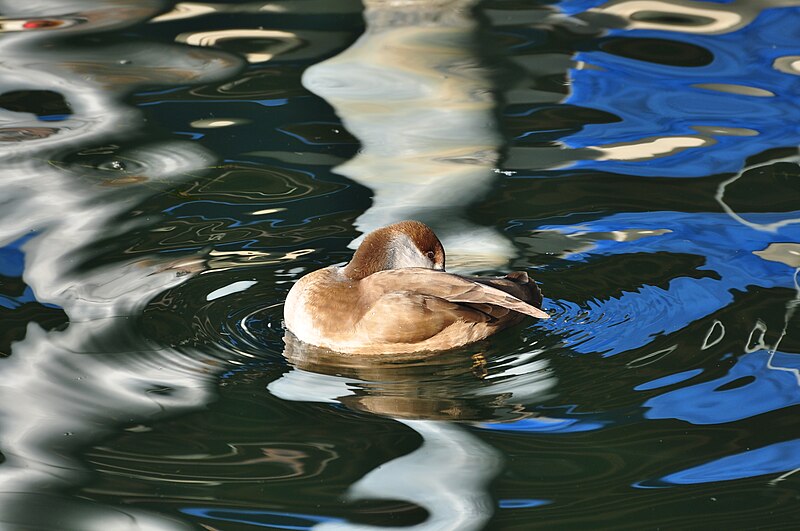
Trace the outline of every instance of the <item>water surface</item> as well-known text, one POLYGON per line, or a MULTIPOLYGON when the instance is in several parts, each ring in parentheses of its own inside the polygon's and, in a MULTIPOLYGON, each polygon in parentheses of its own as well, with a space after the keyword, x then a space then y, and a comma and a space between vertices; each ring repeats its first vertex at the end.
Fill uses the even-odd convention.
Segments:
POLYGON ((787 1, 599 1, 522 2, 500 0, 199 2, 45 0, 0 3, 0 372, 0 523, 12 529, 448 529, 790 527, 800 514, 800 346, 798 322, 800 250, 798 94, 800 90, 800 3, 787 1), (364 232, 403 218, 423 219, 442 236, 453 271, 488 274, 525 269, 540 282, 552 320, 525 323, 484 342, 432 358, 348 360, 283 341, 282 303, 292 283, 310 270, 347 260, 364 232))

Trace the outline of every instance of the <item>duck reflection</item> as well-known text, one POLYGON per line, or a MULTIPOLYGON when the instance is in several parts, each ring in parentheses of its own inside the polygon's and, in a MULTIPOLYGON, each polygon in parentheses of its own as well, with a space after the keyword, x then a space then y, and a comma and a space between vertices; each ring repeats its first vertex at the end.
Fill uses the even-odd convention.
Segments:
MULTIPOLYGON (((412 354, 380 359, 345 355, 304 344, 286 333, 284 355, 295 368, 269 384, 270 393, 286 400, 340 403, 352 409, 397 420, 417 432, 424 440, 416 451, 377 467, 351 486, 346 495, 347 500, 380 499, 408 501, 427 510, 430 517, 413 529, 482 529, 494 512, 494 505, 487 489, 488 484, 502 471, 503 464, 498 451, 478 438, 463 425, 467 422, 508 421, 534 415, 526 411, 526 404, 535 404, 549 397, 557 381, 538 350, 507 355, 489 362, 480 350, 458 350, 434 355, 412 354)), ((379 527, 342 522, 325 522, 313 528, 322 530, 347 529, 379 529, 379 527)))
POLYGON ((15 529, 184 529, 185 523, 133 509, 121 510, 65 495, 90 477, 78 456, 79 451, 129 423, 143 423, 191 409, 210 400, 217 363, 210 354, 186 355, 150 344, 136 333, 135 322, 143 305, 159 293, 186 280, 201 267, 199 260, 125 259, 114 262, 92 260, 92 247, 110 238, 120 238, 134 226, 148 226, 149 220, 123 219, 145 200, 215 162, 212 154, 194 143, 142 141, 134 150, 112 143, 117 139, 137 137, 143 121, 137 110, 121 103, 124 96, 139 85, 178 84, 217 81, 240 70, 241 60, 222 52, 139 41, 105 46, 67 45, 61 35, 129 25, 160 12, 161 2, 141 2, 74 0, 70 2, 2 2, 3 13, 18 18, 60 19, 67 14, 82 24, 34 27, 4 37, 0 44, 4 76, 0 91, 0 141, 8 143, 0 155, 0 196, 4 202, 0 217, 0 249, 15 243, 25 261, 19 277, 37 303, 62 310, 69 323, 48 331, 31 322, 0 367, 5 384, 0 388, 0 422, 3 462, 0 468, 0 523, 15 529), (104 162, 89 166, 72 162, 75 153, 88 154, 104 162))
POLYGON ((430 225, 440 235, 449 253, 449 263, 457 269, 499 267, 516 254, 508 239, 493 229, 476 225, 467 219, 466 208, 486 194, 495 182, 498 151, 502 141, 495 118, 496 103, 492 79, 480 56, 479 25, 472 13, 475 0, 389 2, 378 0, 365 1, 366 31, 356 43, 342 53, 305 70, 303 85, 332 104, 348 129, 363 143, 359 155, 334 170, 374 190, 373 205, 355 221, 362 234, 404 219, 418 219, 430 225))

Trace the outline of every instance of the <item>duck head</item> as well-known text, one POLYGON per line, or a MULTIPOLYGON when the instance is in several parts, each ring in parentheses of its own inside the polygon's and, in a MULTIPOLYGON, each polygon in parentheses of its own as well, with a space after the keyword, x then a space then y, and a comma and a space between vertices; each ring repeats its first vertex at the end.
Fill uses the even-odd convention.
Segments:
POLYGON ((353 280, 362 279, 376 272, 384 270, 417 267, 444 271, 445 265, 445 254, 442 244, 432 230, 425 224, 415 221, 402 221, 377 230, 367 235, 355 253, 351 261, 344 269, 344 273, 353 280))

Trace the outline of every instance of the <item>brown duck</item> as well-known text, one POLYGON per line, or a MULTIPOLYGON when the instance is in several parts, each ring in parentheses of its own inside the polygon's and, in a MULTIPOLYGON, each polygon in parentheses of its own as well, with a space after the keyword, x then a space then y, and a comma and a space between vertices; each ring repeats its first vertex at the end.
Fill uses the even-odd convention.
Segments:
POLYGON ((502 278, 483 278, 465 277, 445 272, 445 253, 440 241, 429 227, 417 221, 403 221, 377 230, 367 235, 349 263, 343 266, 330 266, 305 275, 292 287, 285 302, 284 317, 286 327, 299 341, 339 352, 357 354, 389 354, 447 350, 477 341, 520 321, 524 314, 543 319, 550 317, 541 308, 541 292, 525 272, 514 272, 502 278))

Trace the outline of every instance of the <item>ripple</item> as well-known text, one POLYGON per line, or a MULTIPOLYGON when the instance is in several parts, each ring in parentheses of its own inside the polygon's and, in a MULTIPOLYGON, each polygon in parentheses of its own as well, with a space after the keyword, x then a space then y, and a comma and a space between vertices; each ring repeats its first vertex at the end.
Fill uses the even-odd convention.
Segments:
POLYGON ((248 274, 246 269, 237 275, 229 271, 224 276, 207 274, 194 277, 183 285, 162 294, 150 302, 143 312, 139 326, 147 336, 160 342, 181 347, 211 345, 223 352, 229 353, 229 359, 236 363, 243 363, 242 358, 274 358, 281 350, 282 325, 282 304, 265 302, 283 298, 275 295, 275 287, 269 287, 251 274, 240 280, 234 280, 248 274))
POLYGON ((100 184, 104 186, 119 186, 147 182, 170 182, 210 166, 215 160, 208 150, 192 142, 172 141, 146 144, 133 148, 129 147, 123 148, 115 144, 83 149, 58 160, 51 161, 51 165, 89 184, 100 184))
MULTIPOLYGON (((299 82, 300 74, 295 68, 272 66, 268 69, 245 72, 234 80, 219 84, 204 85, 191 89, 191 95, 203 98, 223 99, 235 101, 242 101, 275 102, 294 97, 306 95, 299 82)), ((156 95, 151 98, 146 98, 145 101, 156 101, 160 97, 156 95)))
POLYGON ((340 456, 331 445, 287 441, 231 442, 210 447, 197 443, 186 447, 183 454, 164 455, 164 449, 177 445, 184 437, 180 437, 175 440, 163 439, 158 440, 158 446, 133 449, 127 451, 99 446, 86 455, 100 473, 118 475, 152 481, 214 486, 222 483, 230 485, 305 479, 319 476, 325 472, 328 464, 340 456), (176 470, 166 474, 164 470, 176 470))
MULTIPOLYGON (((552 318, 539 326, 559 335, 567 347, 583 352, 599 352, 607 355, 624 351, 628 343, 622 330, 637 329, 637 336, 645 341, 668 331, 661 325, 672 322, 684 312, 684 291, 690 284, 698 286, 719 277, 704 266, 705 260, 699 256, 686 253, 635 253, 615 256, 611 255, 582 254, 587 252, 594 253, 587 241, 583 249, 572 247, 570 253, 580 250, 580 254, 571 255, 575 261, 566 269, 541 269, 536 275, 546 296, 544 306, 552 318), (566 271, 591 271, 591 275, 580 275, 574 284, 566 271)), ((562 244, 573 246, 581 246, 578 241, 570 239, 562 244)), ((661 231, 658 235, 665 238, 671 231, 661 231)), ((589 239, 597 242, 614 240, 598 239, 594 236, 589 239)))

